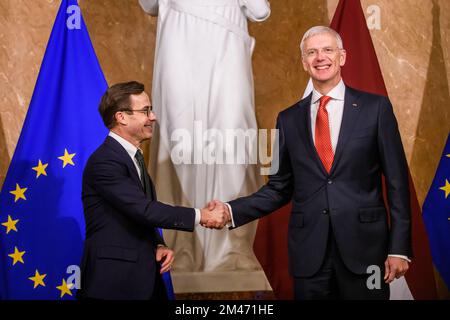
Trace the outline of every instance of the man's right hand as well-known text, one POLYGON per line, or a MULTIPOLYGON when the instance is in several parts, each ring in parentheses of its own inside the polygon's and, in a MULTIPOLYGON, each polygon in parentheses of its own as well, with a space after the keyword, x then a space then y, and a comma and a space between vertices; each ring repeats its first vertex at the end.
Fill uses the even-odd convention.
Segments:
POLYGON ((210 201, 212 202, 207 203, 205 207, 201 211, 201 215, 200 224, 204 227, 209 228, 222 229, 230 220, 230 215, 228 211, 228 207, 223 203, 217 200, 210 201))

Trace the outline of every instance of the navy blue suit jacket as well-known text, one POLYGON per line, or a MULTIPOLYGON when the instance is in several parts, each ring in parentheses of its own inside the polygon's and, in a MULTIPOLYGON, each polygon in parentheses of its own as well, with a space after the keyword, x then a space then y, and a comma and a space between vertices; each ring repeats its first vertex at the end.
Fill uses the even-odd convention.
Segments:
POLYGON ((188 231, 194 231, 195 209, 167 205, 157 201, 153 183, 151 196, 146 197, 135 166, 127 151, 113 138, 107 137, 103 144, 91 155, 84 170, 83 178, 82 195, 86 225, 86 237, 81 267, 82 278, 79 296, 83 298, 110 299, 151 299, 154 290, 156 277, 160 277, 155 255, 157 244, 164 244, 156 228, 174 229, 188 231))
POLYGON ((331 172, 327 173, 317 153, 312 138, 310 115, 311 95, 279 114, 277 121, 279 132, 279 169, 277 173, 270 176, 267 184, 254 194, 230 202, 236 226, 242 225, 272 212, 291 201, 293 205, 288 228, 289 271, 295 277, 311 276, 319 270, 325 255, 330 224, 341 256, 346 266, 356 274, 365 274, 369 265, 378 265, 382 270, 388 253, 412 256, 411 242, 409 189, 407 164, 396 120, 388 98, 359 91, 346 87, 343 117, 337 146, 331 172), (382 179, 384 173, 386 183, 389 206, 390 226, 388 222, 388 214, 383 200, 382 179))

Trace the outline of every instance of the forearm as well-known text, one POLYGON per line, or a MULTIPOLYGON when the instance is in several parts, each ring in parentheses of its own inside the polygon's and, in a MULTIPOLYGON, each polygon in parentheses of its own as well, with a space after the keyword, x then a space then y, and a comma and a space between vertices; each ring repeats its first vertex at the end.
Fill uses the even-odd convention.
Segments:
POLYGON ((292 197, 294 187, 293 172, 286 140, 282 117, 280 115, 277 119, 278 140, 274 147, 273 153, 278 154, 278 159, 273 159, 271 171, 275 173, 270 175, 267 184, 262 187, 259 191, 249 196, 240 198, 230 202, 229 203, 234 213, 233 218, 236 226, 239 226, 259 218, 273 212, 289 202, 292 197))
POLYGON ((239 226, 260 218, 275 211, 286 204, 291 200, 293 191, 292 185, 289 178, 284 184, 271 184, 270 181, 257 192, 249 196, 241 198, 228 202, 232 209, 234 226, 239 226))
POLYGON ((104 161, 90 164, 87 165, 84 180, 86 187, 86 197, 96 196, 102 199, 121 214, 134 221, 150 228, 156 228, 173 229, 186 231, 190 231, 194 230, 195 211, 191 208, 171 206, 158 201, 153 201, 146 196, 136 181, 129 177, 126 167, 114 161, 104 161))

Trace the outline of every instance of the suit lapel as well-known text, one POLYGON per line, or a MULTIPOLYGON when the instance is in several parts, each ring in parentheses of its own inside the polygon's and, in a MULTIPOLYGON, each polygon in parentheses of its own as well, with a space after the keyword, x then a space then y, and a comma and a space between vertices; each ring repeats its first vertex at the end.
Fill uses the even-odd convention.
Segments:
POLYGON ((105 141, 106 146, 107 145, 111 148, 119 155, 121 159, 127 166, 131 175, 132 179, 143 189, 143 187, 135 166, 132 159, 131 158, 127 152, 118 141, 117 141, 113 138, 109 136, 108 136, 105 141))
POLYGON ((344 101, 344 107, 342 121, 337 145, 333 163, 331 168, 330 175, 334 172, 344 151, 347 142, 352 132, 360 114, 360 110, 362 106, 358 104, 359 93, 353 89, 346 86, 345 96, 344 101))
POLYGON ((326 171, 321 161, 314 144, 312 136, 311 123, 311 107, 312 91, 311 94, 301 101, 300 101, 298 106, 299 118, 303 121, 301 122, 307 125, 303 126, 299 125, 296 126, 298 130, 300 138, 304 139, 304 144, 307 148, 308 152, 323 174, 327 175, 326 171))

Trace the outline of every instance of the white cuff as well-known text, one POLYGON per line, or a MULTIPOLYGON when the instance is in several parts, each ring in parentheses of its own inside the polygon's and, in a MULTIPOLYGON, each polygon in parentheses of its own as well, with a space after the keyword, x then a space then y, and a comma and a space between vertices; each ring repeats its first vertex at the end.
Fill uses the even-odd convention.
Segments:
POLYGON ((397 257, 405 260, 409 262, 410 264, 411 262, 411 261, 408 257, 404 255, 390 254, 389 253, 388 257, 397 257))
POLYGON ((226 226, 229 228, 231 227, 235 228, 236 227, 234 221, 233 214, 231 206, 227 203, 224 204, 228 207, 228 209, 230 214, 231 220, 226 226))
POLYGON ((200 209, 196 208, 194 208, 195 212, 195 219, 194 226, 198 226, 200 224, 201 218, 201 214, 200 209))

